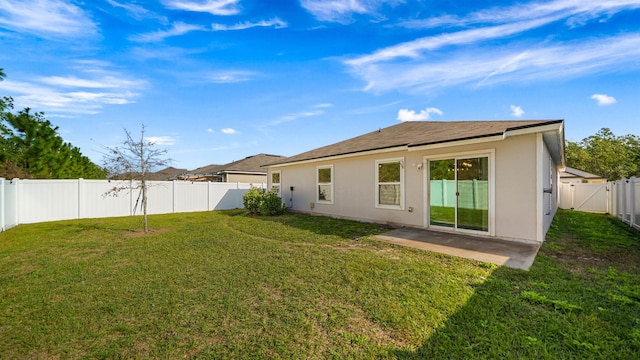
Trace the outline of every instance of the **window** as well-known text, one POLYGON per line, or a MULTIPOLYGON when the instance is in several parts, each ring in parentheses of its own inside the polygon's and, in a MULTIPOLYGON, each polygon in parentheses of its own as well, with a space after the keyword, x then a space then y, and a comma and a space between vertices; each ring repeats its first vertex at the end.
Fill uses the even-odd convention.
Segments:
POLYGON ((397 159, 380 160, 376 161, 376 207, 381 208, 404 209, 404 177, 403 158, 399 158, 397 159))
POLYGON ((281 172, 279 171, 275 171, 271 173, 271 189, 275 191, 280 197, 281 195, 281 172))
POLYGON ((317 167, 317 201, 320 203, 328 203, 333 204, 333 165, 329 166, 325 166, 317 167))

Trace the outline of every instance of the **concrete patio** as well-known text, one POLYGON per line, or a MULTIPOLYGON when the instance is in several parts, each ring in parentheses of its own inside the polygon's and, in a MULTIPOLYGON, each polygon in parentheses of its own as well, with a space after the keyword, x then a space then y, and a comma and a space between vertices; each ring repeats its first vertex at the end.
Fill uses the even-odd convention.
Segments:
POLYGON ((398 245, 405 246, 481 261, 523 270, 529 270, 534 261, 540 246, 539 244, 531 244, 466 235, 409 228, 400 228, 374 237, 379 240, 398 245))

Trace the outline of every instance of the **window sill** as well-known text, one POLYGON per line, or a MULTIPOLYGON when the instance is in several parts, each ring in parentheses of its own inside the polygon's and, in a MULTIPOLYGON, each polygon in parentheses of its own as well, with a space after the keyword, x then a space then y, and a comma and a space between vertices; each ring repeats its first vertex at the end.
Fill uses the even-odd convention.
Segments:
POLYGON ((383 205, 377 204, 376 207, 378 209, 396 210, 401 210, 401 211, 405 210, 403 206, 393 205, 383 205))

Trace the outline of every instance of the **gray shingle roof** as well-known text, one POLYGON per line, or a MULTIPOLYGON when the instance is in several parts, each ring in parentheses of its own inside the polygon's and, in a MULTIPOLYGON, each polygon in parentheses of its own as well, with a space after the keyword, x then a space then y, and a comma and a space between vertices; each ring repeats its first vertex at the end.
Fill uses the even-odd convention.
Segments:
POLYGON ((440 122, 432 121, 406 122, 378 130, 353 138, 312 150, 273 162, 268 165, 277 165, 324 158, 334 156, 353 154, 367 151, 378 150, 403 146, 415 146, 435 144, 500 135, 504 134, 508 130, 513 130, 546 125, 561 122, 563 120, 519 120, 515 121, 452 121, 440 122))
POLYGON ((189 173, 196 174, 203 174, 205 175, 226 172, 251 172, 266 173, 266 169, 261 166, 284 159, 284 156, 266 154, 262 153, 255 155, 246 157, 246 158, 223 165, 210 165, 193 170, 189 173))
POLYGON ((561 178, 565 178, 576 177, 587 179, 605 179, 603 176, 592 173, 586 171, 571 167, 567 166, 564 172, 565 173, 561 173, 561 178))

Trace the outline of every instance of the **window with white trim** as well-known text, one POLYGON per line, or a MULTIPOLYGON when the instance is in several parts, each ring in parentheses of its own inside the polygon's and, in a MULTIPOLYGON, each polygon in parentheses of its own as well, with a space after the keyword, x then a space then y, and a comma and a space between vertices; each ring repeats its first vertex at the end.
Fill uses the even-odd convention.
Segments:
POLYGON ((376 160, 376 207, 381 208, 400 209, 404 209, 404 158, 395 158, 395 159, 376 160))
POLYGON ((317 166, 317 202, 322 203, 326 203, 333 204, 333 165, 327 166, 317 166))
POLYGON ((281 171, 273 171, 271 174, 271 189, 275 191, 278 195, 279 196, 281 196, 281 171))

